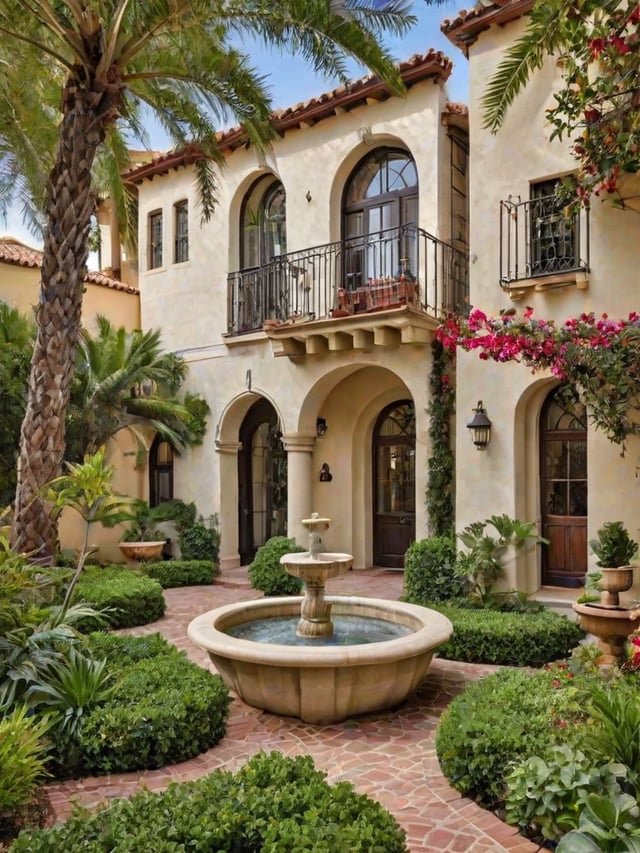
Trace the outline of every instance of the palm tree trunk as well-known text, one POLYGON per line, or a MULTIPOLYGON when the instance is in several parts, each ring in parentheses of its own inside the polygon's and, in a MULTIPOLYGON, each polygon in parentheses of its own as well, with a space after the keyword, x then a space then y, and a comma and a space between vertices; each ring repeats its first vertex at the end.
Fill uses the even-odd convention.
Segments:
POLYGON ((42 487, 60 473, 65 446, 65 417, 74 370, 75 349, 80 330, 83 287, 88 251, 88 233, 95 206, 91 170, 97 150, 104 137, 105 113, 101 111, 101 93, 76 80, 72 74, 63 93, 63 115, 55 166, 50 174, 46 205, 47 225, 45 235, 39 305, 36 314, 38 330, 31 366, 26 413, 21 430, 17 485, 11 540, 12 548, 43 561, 50 560, 56 551, 56 524, 49 505, 41 497, 42 487))

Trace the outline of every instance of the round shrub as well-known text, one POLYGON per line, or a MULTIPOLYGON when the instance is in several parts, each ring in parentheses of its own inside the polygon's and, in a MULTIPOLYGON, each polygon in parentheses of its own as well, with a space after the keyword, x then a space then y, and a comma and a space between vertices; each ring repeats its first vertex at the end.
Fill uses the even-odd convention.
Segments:
POLYGON ((585 635, 578 624, 551 610, 506 612, 468 607, 461 607, 433 602, 427 604, 450 618, 454 628, 453 634, 447 643, 439 647, 438 655, 445 659, 474 663, 536 667, 566 657, 585 635))
POLYGON ((189 759, 214 745, 224 736, 229 704, 229 693, 221 679, 189 661, 186 656, 161 638, 116 637, 91 634, 90 649, 95 656, 105 655, 114 677, 115 688, 109 699, 100 706, 88 712, 72 742, 54 756, 58 776, 151 769, 189 759))
MULTIPOLYGON (((165 613, 166 605, 160 584, 154 580, 135 570, 114 565, 106 568, 95 566, 87 567, 81 576, 75 591, 76 599, 87 602, 97 609, 110 608, 104 616, 108 625, 111 629, 132 627, 149 623, 157 620, 165 613)), ((88 622, 86 628, 96 627, 88 622)))
POLYGON ((194 782, 174 783, 163 793, 143 791, 127 799, 116 800, 106 809, 93 814, 83 809, 64 824, 55 828, 21 835, 13 847, 13 853, 25 853, 37 850, 41 853, 77 853, 81 851, 109 849, 123 851, 152 850, 156 853, 168 853, 179 850, 202 851, 294 851, 298 853, 325 851, 383 851, 387 853, 406 853, 405 832, 381 805, 363 794, 356 793, 351 782, 328 785, 325 773, 316 770, 309 756, 290 758, 274 752, 258 754, 235 774, 220 770, 194 782))
POLYGON ((218 562, 219 553, 220 533, 216 528, 208 528, 202 524, 195 524, 179 533, 179 541, 180 551, 182 560, 191 561, 209 561, 218 562))
POLYGON ((139 564, 139 570, 159 583, 164 589, 187 586, 206 585, 212 584, 215 577, 218 573, 218 566, 210 560, 192 560, 180 559, 139 564))
POLYGON ((294 595, 299 593, 303 585, 301 580, 287 573, 280 562, 280 558, 286 554, 303 552, 305 549, 298 545, 295 540, 285 537, 272 537, 262 546, 258 548, 254 559, 248 569, 248 578, 253 588, 261 591, 267 596, 294 595))
POLYGON ((435 536, 428 539, 418 540, 413 543, 406 552, 405 559, 404 587, 407 601, 424 606, 426 602, 442 602, 463 594, 463 581, 455 574, 456 558, 456 543, 454 538, 449 536, 435 536))
POLYGON ((475 798, 483 807, 494 808, 502 803, 506 794, 505 779, 509 768, 516 762, 520 763, 532 756, 545 754, 555 742, 576 743, 588 737, 581 725, 566 721, 579 718, 581 712, 574 679, 567 679, 563 687, 552 671, 542 670, 534 673, 521 670, 503 670, 472 684, 462 694, 454 699, 442 716, 436 735, 436 751, 444 775, 461 794, 475 798))

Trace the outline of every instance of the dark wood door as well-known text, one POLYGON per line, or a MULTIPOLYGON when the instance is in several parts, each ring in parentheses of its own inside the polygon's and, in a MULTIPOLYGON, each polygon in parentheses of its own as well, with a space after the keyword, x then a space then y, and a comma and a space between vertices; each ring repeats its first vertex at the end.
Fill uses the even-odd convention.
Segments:
POLYGON ((239 553, 243 564, 251 563, 257 549, 273 536, 286 535, 287 503, 287 457, 282 443, 276 411, 267 400, 259 400, 247 413, 240 430, 241 450, 238 457, 239 539, 239 553))
POLYGON ((581 586, 587 570, 587 523, 588 501, 586 411, 571 387, 563 385, 554 390, 546 400, 541 416, 541 456, 540 461, 542 513, 542 534, 550 543, 543 547, 542 584, 569 587, 581 586))
POLYGON ((373 450, 374 493, 373 534, 373 557, 375 565, 390 568, 403 568, 406 551, 415 538, 415 417, 412 401, 401 401, 385 409, 378 419, 374 433, 373 450))

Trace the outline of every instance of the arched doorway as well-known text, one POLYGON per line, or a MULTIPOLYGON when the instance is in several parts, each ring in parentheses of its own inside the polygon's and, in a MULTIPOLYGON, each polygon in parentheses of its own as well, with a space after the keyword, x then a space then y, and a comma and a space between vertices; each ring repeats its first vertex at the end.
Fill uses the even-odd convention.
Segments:
POLYGON ((174 452, 170 443, 158 434, 152 443, 149 453, 149 506, 154 507, 163 502, 172 500, 174 496, 173 491, 173 476, 174 452))
POLYGON ((238 457, 239 539, 240 558, 243 564, 251 562, 257 549, 270 538, 277 535, 286 535, 287 503, 287 455, 282 443, 277 414, 272 405, 263 399, 255 403, 246 415, 241 427, 239 436, 242 447, 238 457))
POLYGON ((380 413, 375 425, 373 435, 373 561, 376 566, 391 568, 403 568, 406 550, 415 538, 415 413, 412 401, 403 399, 388 406, 380 413))
POLYGON ((587 454, 587 422, 586 409, 571 386, 561 385, 551 391, 542 408, 540 419, 540 470, 542 534, 550 542, 542 549, 542 585, 580 587, 587 572, 587 525, 588 503, 587 454))

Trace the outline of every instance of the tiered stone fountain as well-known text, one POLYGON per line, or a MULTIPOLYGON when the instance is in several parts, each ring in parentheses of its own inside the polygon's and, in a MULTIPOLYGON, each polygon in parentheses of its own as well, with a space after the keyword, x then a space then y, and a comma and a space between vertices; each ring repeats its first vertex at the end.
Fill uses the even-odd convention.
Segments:
POLYGON ((601 590, 600 602, 575 603, 571 606, 577 614, 582 628, 597 638, 602 655, 599 659, 600 664, 610 664, 620 659, 629 635, 640 627, 640 609, 635 609, 621 605, 619 595, 632 587, 633 581, 633 566, 625 566, 617 568, 600 568, 602 576, 598 583, 601 590))
POLYGON ((435 649, 449 638, 453 629, 449 620, 435 611, 407 603, 352 596, 325 596, 326 581, 350 570, 353 558, 350 554, 322 552, 320 534, 329 527, 330 521, 315 514, 302 522, 309 531, 309 551, 285 555, 281 561, 287 571, 304 580, 305 593, 301 603, 300 597, 268 598, 224 606, 195 618, 188 627, 189 638, 207 651, 215 667, 227 685, 249 704, 280 715, 298 717, 309 723, 337 722, 353 716, 399 706, 418 686, 426 674, 435 649))

